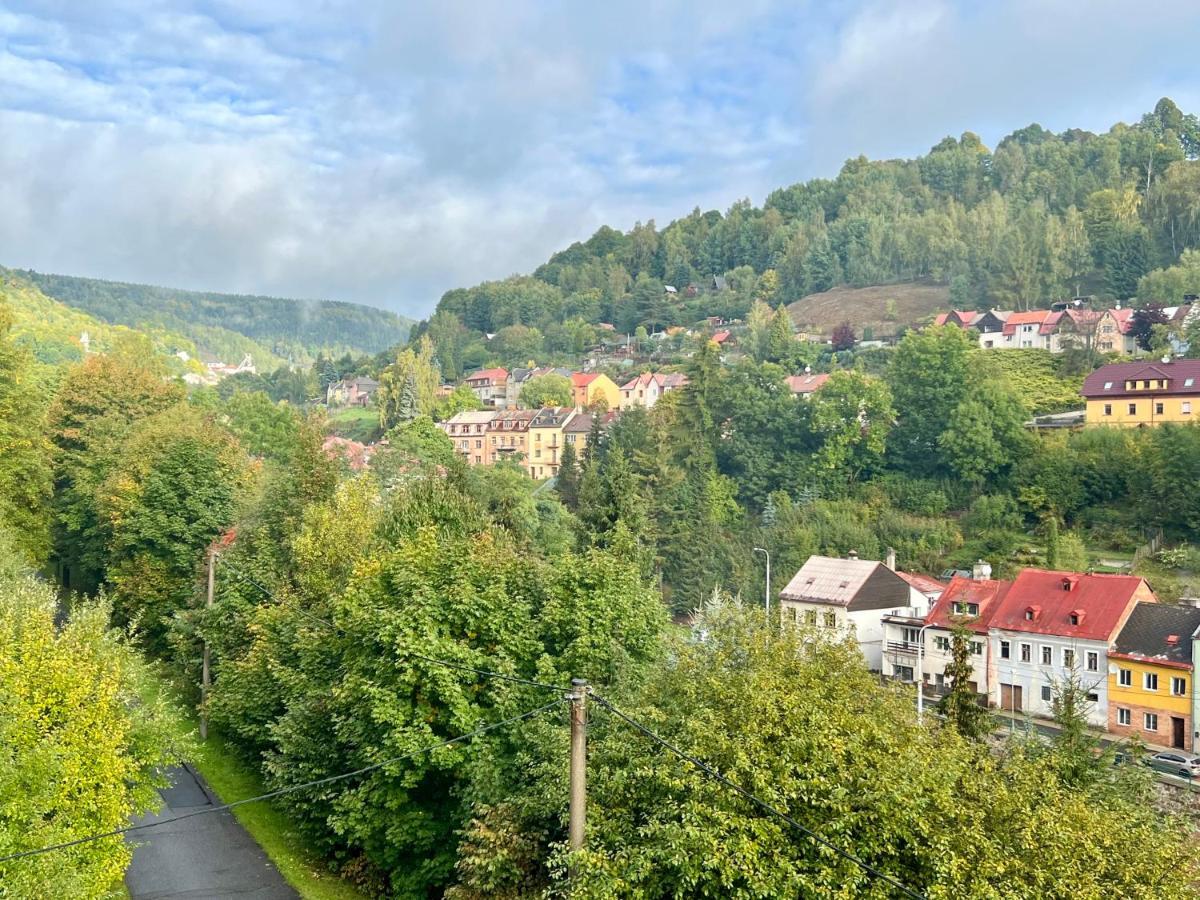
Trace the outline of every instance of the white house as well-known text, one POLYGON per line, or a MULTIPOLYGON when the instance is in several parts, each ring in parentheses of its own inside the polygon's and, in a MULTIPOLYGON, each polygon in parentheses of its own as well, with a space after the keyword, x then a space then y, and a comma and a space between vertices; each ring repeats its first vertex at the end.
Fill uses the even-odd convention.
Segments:
POLYGON ((1024 568, 991 616, 988 632, 989 703, 1003 709, 1046 717, 1053 715, 1051 702, 1055 688, 1074 673, 1089 690, 1089 721, 1102 728, 1108 725, 1108 649, 1139 601, 1155 603, 1157 599, 1143 578, 1125 575, 1097 575, 1024 568))
POLYGON ((883 662, 884 616, 893 611, 911 610, 916 617, 925 616, 930 602, 923 593, 882 562, 858 559, 856 553, 845 559, 817 556, 811 556, 780 593, 781 616, 784 624, 799 624, 852 632, 857 640, 870 669, 880 672, 883 662))

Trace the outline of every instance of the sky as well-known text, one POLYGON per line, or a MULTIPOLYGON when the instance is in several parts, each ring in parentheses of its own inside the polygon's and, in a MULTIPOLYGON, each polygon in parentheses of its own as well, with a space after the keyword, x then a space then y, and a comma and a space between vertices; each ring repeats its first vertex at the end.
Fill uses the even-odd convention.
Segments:
POLYGON ((1104 131, 1117 121, 1134 121, 1163 95, 1200 113, 1200 84, 1194 50, 1200 40, 1200 3, 1018 0, 1007 2, 804 0, 607 0, 603 3, 443 0, 191 2, 0 0, 0 265, 190 288, 365 302, 417 317, 427 315, 445 290, 529 270, 603 224, 624 229, 651 218, 663 225, 696 207, 723 209, 744 196, 760 204, 772 189, 813 177, 834 175, 847 157, 911 157, 948 135, 973 130, 990 145, 1025 124, 1104 131))

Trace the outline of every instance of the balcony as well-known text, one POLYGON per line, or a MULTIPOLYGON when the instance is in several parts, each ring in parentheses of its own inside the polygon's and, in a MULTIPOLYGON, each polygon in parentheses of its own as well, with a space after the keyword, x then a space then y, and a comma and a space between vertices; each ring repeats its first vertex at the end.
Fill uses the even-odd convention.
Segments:
POLYGON ((924 618, 927 613, 925 609, 918 607, 906 607, 889 610, 881 617, 883 621, 919 627, 925 624, 924 618))
POLYGON ((885 652, 896 654, 916 656, 920 645, 914 642, 902 642, 888 641, 885 645, 885 652))

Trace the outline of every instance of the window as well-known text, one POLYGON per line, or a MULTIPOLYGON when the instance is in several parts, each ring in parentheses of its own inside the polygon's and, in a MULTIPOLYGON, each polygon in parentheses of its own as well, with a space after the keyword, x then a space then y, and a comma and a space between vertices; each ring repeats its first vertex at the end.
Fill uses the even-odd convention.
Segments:
POLYGON ((815 626, 817 621, 817 614, 815 610, 807 610, 805 613, 805 623, 811 626, 815 626))
POLYGON ((1033 621, 1035 617, 1034 611, 1031 609, 1027 609, 1025 612, 1025 619, 1028 621, 1033 621))
POLYGON ((481 449, 483 443, 481 439, 476 439, 475 444, 475 449, 481 449))
POLYGON ((979 612, 979 607, 976 603, 954 602, 953 607, 954 613, 959 615, 978 616, 979 612))
POLYGON ((914 681, 914 669, 909 666, 894 665, 893 670, 893 676, 906 681, 914 681))
POLYGON ((1131 710, 1127 708, 1118 708, 1118 725, 1127 726, 1131 725, 1131 710))
POLYGON ((1155 402, 1155 415, 1162 415, 1164 412, 1164 404, 1161 402, 1155 402))
POLYGON ((949 638, 941 636, 936 636, 934 642, 936 649, 945 652, 949 652, 951 648, 951 642, 949 638))
POLYGON ((1158 675, 1155 673, 1144 673, 1143 678, 1143 686, 1146 691, 1158 691, 1158 675))
POLYGON ((1075 663, 1075 654, 1073 649, 1064 648, 1062 652, 1062 665, 1067 668, 1072 668, 1075 663))
POLYGON ((799 610, 795 607, 790 607, 789 610, 791 622, 794 624, 798 624, 799 618, 799 610))
POLYGON ((1104 389, 1107 390, 1111 389, 1113 385, 1113 381, 1107 381, 1104 385, 1104 389))
POLYGON ((1186 679, 1181 677, 1173 677, 1171 680, 1171 694, 1177 696, 1185 696, 1187 688, 1186 679))
POLYGON ((1181 401, 1181 414, 1186 415, 1190 415, 1192 410, 1191 409, 1191 401, 1181 401))
POLYGON ((1075 613, 1071 613, 1069 616, 1069 621, 1071 625, 1076 626, 1079 624, 1079 614, 1075 613))
POLYGON ((1032 646, 1026 643, 1022 643, 1020 646, 1020 658, 1022 662, 1031 662, 1032 646))
POLYGON ((1151 732, 1157 732, 1158 728, 1158 718, 1157 714, 1151 713, 1144 713, 1144 730, 1151 732))
POLYGON ((1193 387, 1195 379, 1193 377, 1185 378, 1184 385, 1186 387, 1193 387))
POLYGON ((1090 692, 1086 695, 1088 702, 1097 703, 1099 699, 1098 693, 1094 692, 1090 692))
POLYGON ((1137 403, 1128 403, 1128 415, 1137 415, 1137 403))
POLYGON ((1123 668, 1119 670, 1119 685, 1121 686, 1128 687, 1132 685, 1132 670, 1123 668))
POLYGON ((1041 687, 1041 697, 1044 702, 1051 702, 1052 698, 1052 689, 1048 684, 1041 687))
POLYGON ((833 628, 837 627, 837 617, 835 612, 826 612, 824 615, 824 623, 826 627, 833 628))
POLYGON ((1112 404, 1104 404, 1103 411, 1104 416, 1112 416, 1112 404))
POLYGON ((1041 664, 1047 666, 1052 665, 1052 648, 1044 644, 1041 648, 1041 664))
POLYGON ((1088 671, 1095 672, 1099 670, 1099 665, 1098 652, 1094 651, 1088 651, 1086 655, 1086 667, 1088 671))
POLYGON ((1000 657, 1006 659, 1010 658, 1010 642, 1002 640, 1000 642, 1000 657))
POLYGON ((983 646, 982 642, 971 642, 970 645, 971 653, 974 655, 982 655, 983 651, 983 646))

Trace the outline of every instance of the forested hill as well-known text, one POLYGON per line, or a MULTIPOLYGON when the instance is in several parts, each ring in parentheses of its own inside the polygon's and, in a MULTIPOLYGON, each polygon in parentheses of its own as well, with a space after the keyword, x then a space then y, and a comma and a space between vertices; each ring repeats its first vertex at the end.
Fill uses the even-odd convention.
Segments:
MULTIPOLYGON (((1117 299, 1177 301, 1179 291, 1200 289, 1200 257, 1185 259, 1185 270, 1162 273, 1200 240, 1200 123, 1165 98, 1133 125, 1117 124, 1101 135, 1074 129, 1055 134, 1035 124, 1011 133, 990 150, 972 133, 939 141, 924 157, 890 160, 850 159, 834 179, 819 178, 773 191, 761 207, 741 200, 724 213, 696 210, 660 229, 651 220, 625 233, 608 227, 558 253, 531 275, 450 291, 439 301, 438 313, 452 314, 470 331, 493 332, 514 324, 538 328, 550 346, 576 321, 613 323, 622 331, 688 323, 709 314, 742 315, 756 298, 777 306, 843 284, 855 287, 918 280, 949 285, 951 301, 962 307, 1032 308, 1082 292, 1117 299)), ((445 343, 457 324, 445 314, 429 328, 436 343, 445 343)))
POLYGON ((303 301, 263 296, 211 293, 25 271, 18 273, 36 284, 44 294, 110 323, 141 327, 152 323, 186 334, 200 347, 221 356, 223 343, 220 331, 236 333, 254 341, 276 355, 296 361, 306 361, 321 351, 340 353, 350 351, 373 354, 405 341, 412 321, 387 311, 353 303, 329 301, 303 301))

